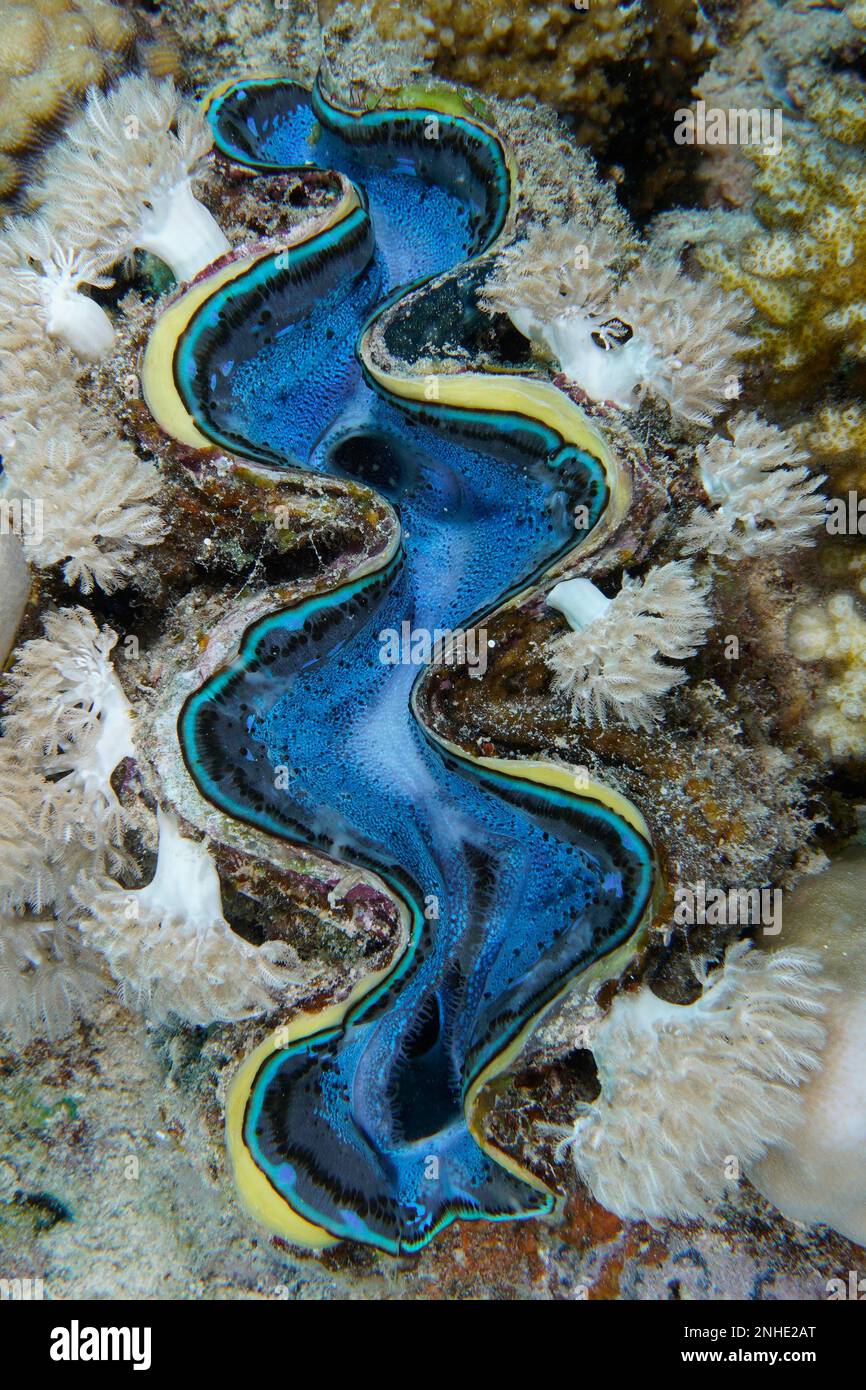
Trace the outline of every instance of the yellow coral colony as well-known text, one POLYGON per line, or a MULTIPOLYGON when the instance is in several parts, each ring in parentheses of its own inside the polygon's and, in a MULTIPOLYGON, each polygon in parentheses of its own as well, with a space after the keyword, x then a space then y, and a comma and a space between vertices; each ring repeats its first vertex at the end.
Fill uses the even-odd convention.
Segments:
POLYGON ((859 83, 834 76, 825 78, 805 97, 804 120, 788 120, 778 154, 763 146, 743 146, 742 153, 754 164, 754 230, 732 243, 712 239, 696 248, 696 259, 726 287, 747 296, 757 313, 750 327, 753 358, 776 370, 782 390, 787 377, 792 392, 808 373, 807 390, 835 375, 841 358, 854 366, 866 361, 866 171, 863 164, 866 141, 866 98, 859 83))
POLYGON ((132 13, 106 0, 0 0, 0 204, 18 192, 25 176, 27 156, 37 148, 45 129, 69 113, 90 86, 101 86, 122 72, 135 42, 138 24, 132 13))
POLYGON ((824 663, 829 672, 809 721, 813 734, 834 759, 862 758, 866 749, 866 620, 858 609, 853 593, 838 593, 825 602, 810 606, 794 614, 789 628, 789 646, 796 657, 806 663, 824 663))
MULTIPOLYGON (((395 0, 373 0, 371 8, 378 29, 389 38, 412 37, 424 46, 437 74, 505 98, 532 96, 562 112, 575 115, 577 143, 601 149, 623 125, 635 76, 652 67, 657 83, 686 84, 709 46, 708 29, 700 7, 691 0, 653 0, 645 4, 598 0, 586 5, 550 0, 540 4, 517 0, 506 7, 495 0, 426 0, 411 8, 395 0)), ((326 18, 333 14, 338 0, 325 0, 319 10, 326 18)))
POLYGON ((45 136, 73 112, 91 86, 105 87, 130 67, 138 66, 157 79, 178 74, 179 58, 175 40, 160 26, 154 31, 130 10, 109 0, 0 0, 0 207, 25 191, 28 166, 38 158, 45 136))

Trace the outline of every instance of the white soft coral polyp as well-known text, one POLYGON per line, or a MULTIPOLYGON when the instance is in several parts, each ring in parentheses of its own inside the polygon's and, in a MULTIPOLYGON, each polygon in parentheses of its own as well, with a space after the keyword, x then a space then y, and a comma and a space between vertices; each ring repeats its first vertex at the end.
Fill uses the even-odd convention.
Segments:
POLYGON ((59 340, 84 360, 98 360, 111 352, 114 342, 114 328, 105 310, 88 296, 79 293, 75 278, 71 275, 42 276, 42 295, 46 311, 46 328, 49 335, 59 340))
POLYGON ((0 247, 0 305, 6 313, 22 321, 29 320, 38 336, 39 328, 85 361, 99 360, 109 354, 114 344, 114 327, 104 308, 80 290, 85 285, 108 289, 114 282, 104 274, 112 259, 111 251, 100 255, 86 254, 63 240, 38 219, 19 219, 10 223, 4 231, 5 241, 0 247))
POLYGON ((146 76, 126 75, 105 95, 92 88, 83 112, 70 123, 65 138, 50 150, 34 192, 54 228, 71 226, 81 248, 110 253, 116 261, 138 248, 152 252, 170 267, 178 281, 187 281, 229 249, 229 244, 212 215, 193 195, 192 183, 212 145, 212 132, 201 110, 181 96, 171 81, 156 82, 146 76))
POLYGON ((595 1102, 582 1106, 570 1133, 561 1141, 560 1154, 569 1151, 579 1174, 602 1204, 622 1218, 655 1220, 706 1217, 725 1196, 745 1168, 794 1131, 803 1113, 802 1083, 820 1069, 825 1033, 823 1022, 830 987, 821 977, 818 956, 800 950, 756 951, 744 940, 729 949, 725 963, 711 974, 698 973, 705 990, 695 1003, 683 1006, 661 1000, 647 988, 619 995, 592 1031, 589 1040, 598 1068, 601 1093, 595 1102))
POLYGON ((650 343, 636 337, 609 350, 601 349, 591 335, 600 330, 600 319, 567 312, 545 324, 534 323, 531 336, 542 342, 552 357, 558 360, 563 374, 591 399, 612 403, 622 409, 633 409, 640 404, 646 392, 646 384, 658 373, 659 367, 650 343))
POLYGON ((159 842, 156 870, 150 883, 140 890, 126 890, 111 882, 89 886, 79 896, 85 915, 80 924, 87 940, 104 954, 127 1002, 143 1008, 156 1021, 173 1016, 193 1025, 239 1021, 271 1010, 291 978, 287 966, 291 953, 283 943, 268 941, 257 947, 235 934, 224 916, 220 879, 207 844, 184 836, 175 816, 158 811, 159 842))
POLYGON ((133 234, 135 245, 150 252, 168 265, 179 282, 189 281, 208 265, 230 249, 229 243, 211 214, 194 196, 189 179, 185 178, 167 189, 156 192, 150 200, 138 228, 133 234))

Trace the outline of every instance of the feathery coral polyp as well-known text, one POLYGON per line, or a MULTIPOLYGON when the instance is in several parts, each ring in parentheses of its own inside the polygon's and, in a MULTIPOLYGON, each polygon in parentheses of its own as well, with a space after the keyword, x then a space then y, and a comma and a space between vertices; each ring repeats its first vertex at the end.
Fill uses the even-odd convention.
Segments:
POLYGON ((115 260, 137 248, 148 250, 169 265, 179 282, 191 279, 198 271, 229 249, 229 244, 210 212, 193 197, 191 182, 212 144, 212 133, 206 120, 192 103, 182 98, 170 79, 159 83, 147 77, 127 75, 105 96, 92 89, 83 112, 70 125, 63 140, 51 151, 34 194, 54 227, 70 226, 79 246, 104 252, 113 247, 115 260))
POLYGON ((712 621, 707 601, 708 584, 697 580, 686 562, 672 562, 649 571, 644 581, 626 579, 620 592, 609 601, 587 580, 568 581, 557 586, 550 596, 577 629, 551 642, 547 658, 555 676, 555 687, 571 697, 573 715, 604 725, 611 716, 625 721, 630 727, 648 729, 661 715, 660 698, 687 677, 680 667, 660 661, 679 662, 696 653, 712 621), (568 593, 571 584, 581 585, 579 606, 568 593))

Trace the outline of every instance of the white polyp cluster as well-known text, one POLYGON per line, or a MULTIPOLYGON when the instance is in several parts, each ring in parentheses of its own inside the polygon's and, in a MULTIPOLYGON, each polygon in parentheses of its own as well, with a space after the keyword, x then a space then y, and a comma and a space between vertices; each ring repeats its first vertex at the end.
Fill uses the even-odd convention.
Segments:
MULTIPOLYGON (((6 318, 0 337, 0 354, 14 354, 19 363, 34 355, 32 338, 40 339, 44 333, 85 361, 99 360, 113 349, 114 331, 111 319, 103 308, 84 292, 81 287, 109 288, 114 282, 107 274, 117 254, 109 245, 90 253, 75 248, 41 218, 10 219, 0 242, 0 305, 6 318)), ((11 398, 14 389, 8 386, 3 395, 11 398)))
POLYGON ((125 890, 111 880, 93 884, 81 901, 86 914, 81 924, 86 940, 104 954, 126 1000, 146 1010, 155 1021, 174 1017, 202 1027, 216 1021, 234 1022, 268 1012, 293 978, 291 968, 295 958, 284 942, 269 940, 256 947, 236 934, 224 916, 220 878, 206 841, 198 842, 184 835, 174 814, 158 811, 158 860, 152 881, 140 890, 125 890))
POLYGON ((72 774, 79 782, 89 805, 97 796, 108 802, 117 802, 111 783, 112 774, 123 760, 136 757, 132 708, 106 654, 99 664, 90 667, 90 682, 83 699, 89 699, 101 714, 95 725, 95 736, 75 766, 72 774))
POLYGON ((685 552, 735 557, 784 553, 797 547, 814 545, 815 535, 824 521, 825 499, 818 490, 825 478, 809 473, 806 454, 800 450, 794 435, 762 420, 755 413, 736 416, 727 422, 726 435, 719 433, 698 449, 697 459, 700 478, 714 509, 695 508, 681 535, 685 552))
POLYGON ((208 265, 230 249, 230 244, 212 215, 194 196, 189 179, 185 178, 164 191, 155 192, 138 229, 132 236, 135 245, 153 254, 169 266, 178 282, 189 281, 208 265))
POLYGON ((618 240, 602 227, 584 227, 573 221, 556 225, 541 224, 499 256, 480 300, 488 311, 507 313, 515 327, 557 365, 570 384, 588 397, 627 410, 638 408, 650 394, 665 402, 675 416, 706 426, 725 408, 733 360, 745 345, 737 330, 750 310, 736 295, 722 295, 710 281, 694 281, 648 246, 640 263, 629 270, 618 240))
POLYGON ((188 281, 229 249, 229 244, 210 212, 193 195, 192 184, 212 146, 213 136, 203 111, 181 96, 171 81, 156 82, 146 77, 127 75, 105 94, 91 89, 84 110, 70 123, 65 136, 48 154, 34 192, 53 228, 77 237, 77 245, 90 251, 110 247, 116 262, 137 249, 151 252, 171 268, 178 282, 188 281))
POLYGON ((554 686, 570 695, 574 715, 605 725, 610 716, 625 720, 631 727, 649 729, 661 715, 660 698, 687 678, 678 663, 695 654, 704 640, 711 621, 706 584, 696 579, 687 563, 673 562, 652 568, 642 582, 625 578, 621 590, 609 601, 589 579, 572 579, 555 586, 546 602, 564 614, 572 631, 552 640, 546 656, 554 672, 554 686))
POLYGON ((694 1004, 678 1005, 659 999, 647 987, 617 996, 607 1013, 591 1027, 589 1043, 596 1060, 601 1092, 596 1102, 580 1105, 573 1129, 564 1136, 559 1153, 570 1152, 577 1170, 601 1204, 625 1219, 686 1219, 705 1217, 725 1195, 736 1177, 727 1170, 726 1156, 737 1155, 740 1165, 751 1164, 795 1133, 805 1111, 800 1087, 820 1070, 825 1031, 823 1021, 829 995, 817 954, 791 949, 762 953, 743 941, 731 946, 723 965, 707 976, 705 963, 696 970, 704 992, 694 1004))

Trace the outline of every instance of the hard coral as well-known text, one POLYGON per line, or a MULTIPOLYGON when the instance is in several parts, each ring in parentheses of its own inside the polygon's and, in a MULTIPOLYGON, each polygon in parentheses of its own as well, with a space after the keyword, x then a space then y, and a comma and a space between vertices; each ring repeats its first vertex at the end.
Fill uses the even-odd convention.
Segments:
POLYGON ((136 26, 133 18, 117 6, 97 0, 35 0, 27 4, 2 0, 0 11, 0 149, 5 157, 0 193, 4 198, 15 191, 23 170, 16 156, 33 145, 44 127, 58 117, 84 90, 118 72, 133 42, 136 26))
POLYGON ((27 178, 53 128, 77 106, 90 86, 103 86, 118 77, 129 66, 139 63, 155 77, 175 72, 178 59, 169 36, 125 7, 99 0, 0 0, 0 199, 21 202, 25 200, 27 178))
MULTIPOLYGON (((824 64, 787 53, 788 40, 778 34, 763 70, 787 72, 785 105, 797 103, 799 120, 785 118, 780 151, 761 145, 745 146, 738 152, 753 170, 751 215, 709 220, 714 234, 700 240, 694 251, 695 259, 727 288, 747 295, 757 311, 751 325, 751 355, 779 376, 779 389, 813 388, 835 377, 840 361, 855 365, 866 360, 866 276, 866 176, 862 170, 866 136, 866 87, 855 71, 841 71, 842 55, 864 45, 841 15, 825 20, 838 28, 839 57, 831 45, 824 64)), ((718 106, 772 105, 774 92, 747 103, 734 72, 718 78, 702 89, 718 106)), ((785 24, 785 7, 777 13, 777 24, 785 24)), ((809 7, 809 32, 815 10, 809 7)))
POLYGON ((832 759, 862 758, 866 747, 866 620, 851 594, 839 593, 825 603, 808 606, 794 614, 789 629, 789 646, 794 655, 804 662, 823 662, 830 667, 830 676, 818 688, 815 706, 807 721, 814 737, 827 751, 832 759))

